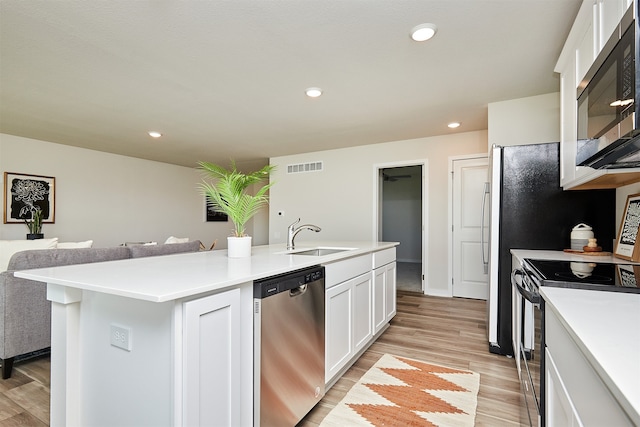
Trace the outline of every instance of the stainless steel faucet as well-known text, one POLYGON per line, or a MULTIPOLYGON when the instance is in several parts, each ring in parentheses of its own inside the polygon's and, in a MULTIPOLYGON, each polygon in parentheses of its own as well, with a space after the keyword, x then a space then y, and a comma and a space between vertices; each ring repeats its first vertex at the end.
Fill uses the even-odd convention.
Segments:
POLYGON ((315 225, 309 224, 305 224, 300 226, 296 228, 295 225, 299 223, 301 219, 299 217, 298 220, 288 226, 287 235, 287 250, 294 250, 294 241, 295 237, 301 230, 305 229, 317 232, 321 232, 321 228, 315 225))

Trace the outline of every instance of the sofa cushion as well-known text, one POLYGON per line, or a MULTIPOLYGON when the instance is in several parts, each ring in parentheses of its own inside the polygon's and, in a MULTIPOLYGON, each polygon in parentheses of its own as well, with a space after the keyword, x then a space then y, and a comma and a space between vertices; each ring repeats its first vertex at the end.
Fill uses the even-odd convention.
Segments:
POLYGON ((52 238, 48 239, 24 240, 0 240, 0 271, 9 270, 8 265, 11 258, 15 253, 28 250, 56 248, 58 240, 58 238, 52 238))
POLYGON ((16 253, 11 259, 8 266, 8 270, 21 270, 79 264, 127 259, 131 257, 129 250, 131 248, 123 247, 112 247, 108 248, 88 248, 66 249, 44 250, 32 250, 16 253))
POLYGON ((197 252, 200 248, 200 243, 199 239, 194 241, 185 243, 178 243, 146 246, 142 245, 129 246, 128 248, 131 252, 131 257, 133 258, 162 255, 166 255, 189 252, 197 252))
POLYGON ((93 244, 93 240, 86 240, 88 241, 76 242, 58 242, 57 247, 57 248, 61 249, 82 248, 91 248, 93 244))

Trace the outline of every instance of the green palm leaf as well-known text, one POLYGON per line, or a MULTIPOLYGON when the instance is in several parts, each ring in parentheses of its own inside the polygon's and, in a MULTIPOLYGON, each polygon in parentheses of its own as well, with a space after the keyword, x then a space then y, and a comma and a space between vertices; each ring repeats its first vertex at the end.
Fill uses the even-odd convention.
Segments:
POLYGON ((208 178, 214 180, 213 184, 204 180, 199 185, 201 191, 207 198, 207 203, 217 212, 226 214, 234 224, 234 236, 239 237, 245 236, 245 225, 260 209, 268 203, 268 197, 267 192, 274 183, 270 183, 263 186, 253 196, 247 192, 248 187, 269 178, 270 173, 276 168, 272 165, 267 165, 257 171, 247 174, 238 171, 233 160, 229 169, 207 162, 199 162, 198 164, 204 175, 208 178))

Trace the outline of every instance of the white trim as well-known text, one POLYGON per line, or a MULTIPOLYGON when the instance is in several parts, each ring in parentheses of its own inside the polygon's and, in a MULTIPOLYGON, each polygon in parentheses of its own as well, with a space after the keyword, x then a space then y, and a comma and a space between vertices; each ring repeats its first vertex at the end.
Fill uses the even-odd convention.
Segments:
POLYGON ((448 249, 448 267, 447 288, 447 292, 442 295, 443 296, 453 297, 453 202, 454 194, 453 181, 454 161, 479 159, 483 158, 487 159, 488 153, 479 153, 477 154, 472 154, 452 156, 448 157, 448 237, 447 241, 448 249))
POLYGON ((422 170, 422 237, 421 241, 422 251, 422 285, 423 293, 431 295, 429 291, 428 273, 428 228, 429 220, 428 199, 428 159, 416 159, 385 163, 377 163, 373 165, 373 180, 374 184, 373 189, 373 214, 372 241, 380 241, 381 231, 380 215, 381 207, 380 203, 382 191, 380 176, 380 169, 411 166, 421 166, 422 170))

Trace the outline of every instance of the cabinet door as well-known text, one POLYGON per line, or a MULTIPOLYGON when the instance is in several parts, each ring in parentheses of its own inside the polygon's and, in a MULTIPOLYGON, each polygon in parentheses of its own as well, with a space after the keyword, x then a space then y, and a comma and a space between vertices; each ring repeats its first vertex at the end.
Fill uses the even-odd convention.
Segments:
POLYGON ((585 76, 594 61, 596 48, 596 38, 594 32, 594 27, 593 22, 594 16, 592 12, 591 19, 584 28, 583 32, 580 37, 576 49, 576 82, 579 83, 585 76))
POLYGON ((546 366, 545 370, 546 380, 546 423, 550 426, 561 426, 565 427, 582 426, 577 413, 571 401, 557 369, 550 354, 546 350, 546 366))
POLYGON ((577 120, 576 91, 577 86, 575 68, 575 57, 571 57, 564 70, 562 71, 560 80, 561 114, 560 171, 560 184, 564 187, 576 178, 577 130, 576 124, 577 120))
POLYGON ((386 312, 385 301, 386 297, 385 278, 386 269, 384 267, 373 270, 373 312, 374 334, 378 332, 386 323, 386 312))
POLYGON ((357 278, 353 279, 353 306, 352 310, 353 320, 353 339, 354 345, 353 352, 354 354, 361 350, 370 340, 373 335, 372 304, 372 282, 370 274, 366 274, 357 278))
POLYGON ((627 5, 625 0, 597 0, 597 21, 599 29, 598 32, 598 45, 596 51, 599 53, 616 29, 624 14, 627 5))
POLYGON ((353 287, 351 281, 348 281, 330 288, 326 291, 325 306, 325 381, 328 382, 349 360, 351 356, 353 347, 352 342, 353 329, 352 312, 353 287))
POLYGON ((386 293, 385 302, 385 322, 389 322, 396 314, 396 262, 385 265, 385 295, 386 293))
POLYGON ((240 425, 240 394, 241 374, 240 365, 241 342, 240 289, 234 289, 229 291, 184 303, 183 376, 183 411, 184 425, 240 425))

